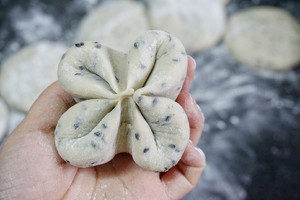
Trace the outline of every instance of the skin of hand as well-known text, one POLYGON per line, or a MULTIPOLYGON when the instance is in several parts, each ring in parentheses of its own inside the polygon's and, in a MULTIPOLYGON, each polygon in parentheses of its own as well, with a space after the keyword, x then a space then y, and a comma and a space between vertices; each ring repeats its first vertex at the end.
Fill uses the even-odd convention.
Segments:
POLYGON ((56 150, 54 142, 54 131, 58 120, 63 113, 70 107, 75 104, 73 98, 56 82, 47 88, 40 96, 33 105, 25 118, 8 138, 0 150, 0 199, 4 199, 8 200, 13 199, 33 200, 52 199, 50 200, 67 199, 73 200, 100 199, 180 199, 183 197, 195 187, 202 172, 205 166, 205 157, 203 152, 195 146, 198 142, 204 123, 204 117, 199 107, 189 92, 196 65, 195 61, 189 56, 188 65, 187 76, 181 92, 176 100, 184 109, 188 117, 190 125, 190 141, 185 150, 181 159, 178 164, 165 173, 157 173, 143 169, 136 165, 132 158, 129 154, 123 153, 116 155, 114 159, 107 163, 102 165, 90 168, 78 168, 70 165, 61 159, 56 150))

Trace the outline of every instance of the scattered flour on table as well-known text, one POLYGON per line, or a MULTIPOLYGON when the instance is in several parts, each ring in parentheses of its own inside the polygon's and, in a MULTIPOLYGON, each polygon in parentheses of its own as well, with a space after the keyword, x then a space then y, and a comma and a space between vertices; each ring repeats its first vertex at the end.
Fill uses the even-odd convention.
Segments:
POLYGON ((47 39, 51 39, 56 38, 60 35, 62 31, 60 26, 59 25, 55 20, 53 16, 44 12, 38 7, 32 7, 31 9, 27 10, 26 11, 21 9, 21 7, 16 7, 12 12, 10 15, 12 19, 13 25, 14 28, 17 33, 26 43, 30 43, 36 41, 47 38, 47 39))

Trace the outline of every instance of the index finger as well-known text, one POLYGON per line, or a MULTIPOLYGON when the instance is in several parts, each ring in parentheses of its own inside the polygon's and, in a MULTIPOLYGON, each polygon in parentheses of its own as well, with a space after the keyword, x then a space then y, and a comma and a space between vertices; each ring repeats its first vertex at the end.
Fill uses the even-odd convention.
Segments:
POLYGON ((196 64, 192 57, 188 57, 188 62, 187 75, 181 91, 176 100, 182 107, 184 110, 188 118, 190 126, 190 138, 192 141, 194 145, 196 145, 201 135, 202 130, 204 125, 204 116, 200 108, 197 104, 195 100, 189 92, 189 89, 191 85, 195 70, 196 64))

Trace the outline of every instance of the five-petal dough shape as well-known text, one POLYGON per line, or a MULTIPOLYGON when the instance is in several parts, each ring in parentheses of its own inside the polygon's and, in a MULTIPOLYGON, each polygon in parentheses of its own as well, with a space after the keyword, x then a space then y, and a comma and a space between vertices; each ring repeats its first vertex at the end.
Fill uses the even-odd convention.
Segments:
POLYGON ((190 129, 187 117, 181 106, 175 102, 185 79, 187 68, 187 57, 184 47, 178 39, 163 31, 153 30, 145 33, 136 40, 127 54, 103 46, 97 42, 84 42, 76 44, 64 54, 58 68, 58 78, 60 83, 78 102, 61 116, 55 131, 55 143, 60 156, 67 162, 78 167, 88 167, 103 164, 111 160, 117 154, 123 152, 130 153, 137 164, 146 169, 156 171, 166 171, 176 164, 180 159, 188 142, 190 129))

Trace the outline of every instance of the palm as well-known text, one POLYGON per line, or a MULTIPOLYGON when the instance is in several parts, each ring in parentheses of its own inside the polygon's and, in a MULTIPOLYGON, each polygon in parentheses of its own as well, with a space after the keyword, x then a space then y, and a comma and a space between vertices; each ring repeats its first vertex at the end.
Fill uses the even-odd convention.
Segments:
POLYGON ((22 196, 26 199, 60 199, 63 197, 66 199, 136 199, 152 198, 150 199, 168 199, 161 181, 159 173, 144 170, 136 165, 129 154, 119 154, 111 161, 103 165, 91 168, 82 169, 74 167, 64 162, 58 155, 54 146, 54 140, 52 133, 42 132, 35 132, 29 131, 27 132, 16 132, 7 143, 14 141, 14 143, 5 155, 4 160, 9 158, 9 162, 3 162, 1 164, 0 173, 11 173, 13 179, 20 180, 19 184, 23 189, 15 191, 15 195, 22 196), (31 137, 35 135, 39 137, 31 137), (22 175, 22 179, 18 178, 22 175), (23 194, 27 194, 25 198, 23 194), (1 171, 6 169, 8 171, 1 171))

